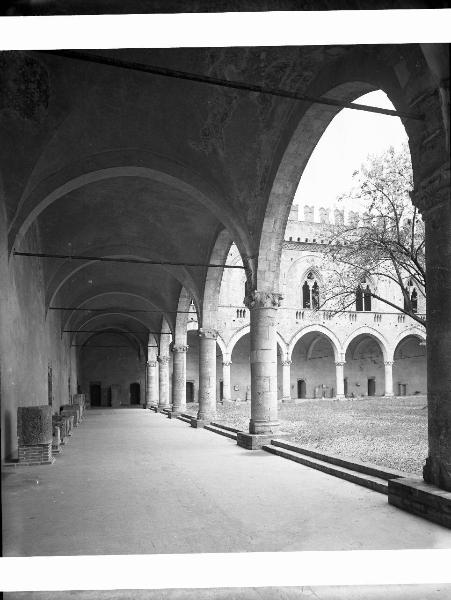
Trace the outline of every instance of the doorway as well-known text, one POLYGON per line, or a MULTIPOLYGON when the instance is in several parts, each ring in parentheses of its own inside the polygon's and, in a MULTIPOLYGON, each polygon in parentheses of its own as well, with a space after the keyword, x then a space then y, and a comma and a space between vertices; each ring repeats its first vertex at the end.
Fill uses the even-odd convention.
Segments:
POLYGON ((140 384, 138 383, 131 383, 130 386, 130 404, 137 405, 135 404, 140 404, 140 384))
POLYGON ((194 382, 190 381, 186 381, 186 402, 194 402, 194 382))
POLYGON ((374 377, 372 378, 368 378, 368 396, 375 396, 376 390, 376 382, 374 377))
POLYGON ((220 389, 220 401, 224 400, 223 399, 223 382, 222 379, 219 383, 220 389))
POLYGON ((91 383, 89 388, 90 392, 90 400, 91 406, 101 406, 101 387, 100 383, 91 383))
POLYGON ((399 391, 399 396, 406 396, 407 394, 407 384, 398 383, 399 391))
POLYGON ((298 390, 297 396, 298 398, 305 399, 306 397, 306 384, 305 380, 301 379, 299 379, 297 383, 297 392, 298 390))
POLYGON ((346 376, 344 379, 344 394, 347 398, 348 392, 348 379, 346 376))

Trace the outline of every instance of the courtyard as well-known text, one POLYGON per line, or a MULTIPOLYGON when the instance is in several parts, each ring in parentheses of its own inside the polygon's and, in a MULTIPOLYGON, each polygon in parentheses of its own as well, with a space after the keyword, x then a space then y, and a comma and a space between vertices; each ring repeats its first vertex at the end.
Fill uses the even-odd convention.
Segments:
MULTIPOLYGON (((420 476, 427 452, 427 401, 424 395, 388 398, 380 397, 348 398, 344 400, 326 399, 314 399, 296 400, 296 404, 281 404, 279 414, 282 432, 290 433, 292 442, 327 453, 343 456, 360 461, 368 462, 420 476)), ((228 402, 218 406, 216 422, 247 431, 251 408, 250 402, 236 403, 228 402)), ((195 415, 199 406, 190 403, 187 407, 187 413, 195 415)))

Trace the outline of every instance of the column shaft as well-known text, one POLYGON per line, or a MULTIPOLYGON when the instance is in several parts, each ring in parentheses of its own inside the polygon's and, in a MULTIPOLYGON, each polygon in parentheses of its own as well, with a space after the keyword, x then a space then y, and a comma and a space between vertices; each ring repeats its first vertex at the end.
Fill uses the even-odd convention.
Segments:
POLYGON ((159 367, 159 402, 158 404, 159 408, 169 408, 170 404, 169 399, 169 363, 170 357, 167 355, 163 355, 158 357, 159 367))
POLYGON ((282 362, 282 401, 286 402, 291 400, 291 360, 286 360, 282 362))
POLYGON ((198 420, 202 421, 211 420, 216 416, 216 344, 217 332, 209 329, 199 329, 199 403, 198 420))
POLYGON ((384 395, 390 397, 394 395, 393 392, 393 361, 386 361, 384 362, 385 372, 385 390, 384 395))
POLYGON ((336 398, 345 398, 344 389, 344 368, 345 362, 335 362, 336 370, 336 398))
POLYGON ((157 361, 148 361, 147 364, 146 392, 146 406, 158 406, 158 392, 156 384, 156 373, 157 361))
POLYGON ((451 203, 448 186, 444 191, 441 202, 425 214, 426 226, 427 318, 427 378, 428 400, 428 433, 429 453, 423 472, 425 481, 451 492, 451 315, 451 203))
POLYGON ((225 361, 222 363, 223 367, 223 400, 227 401, 231 400, 231 361, 225 361))
POLYGON ((183 412, 186 408, 186 353, 189 346, 183 345, 177 345, 172 348, 173 354, 173 364, 172 387, 172 411, 178 413, 183 412))
POLYGON ((276 321, 277 311, 281 298, 280 294, 274 293, 253 291, 245 301, 250 311, 250 340, 251 344, 250 357, 251 379, 251 415, 249 430, 250 434, 268 434, 277 432, 279 428, 277 398, 277 356, 276 321))

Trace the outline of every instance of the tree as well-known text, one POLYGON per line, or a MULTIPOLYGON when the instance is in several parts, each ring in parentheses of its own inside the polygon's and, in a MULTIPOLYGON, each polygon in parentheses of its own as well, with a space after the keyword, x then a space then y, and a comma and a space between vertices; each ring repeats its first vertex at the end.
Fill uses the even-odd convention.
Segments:
POLYGON ((425 326, 425 315, 419 313, 419 306, 424 303, 426 288, 425 255, 425 236, 424 223, 416 208, 411 201, 409 193, 413 187, 412 171, 408 146, 404 145, 399 151, 391 147, 381 155, 369 157, 360 170, 354 173, 355 184, 351 190, 337 198, 341 202, 357 201, 366 210, 362 216, 351 212, 347 223, 336 224, 331 227, 331 242, 324 255, 328 273, 328 283, 322 306, 332 303, 339 310, 345 310, 356 303, 356 310, 367 310, 371 302, 368 298, 375 298, 392 308, 409 316, 420 324, 425 326), (382 285, 381 281, 390 281, 392 286, 382 285))

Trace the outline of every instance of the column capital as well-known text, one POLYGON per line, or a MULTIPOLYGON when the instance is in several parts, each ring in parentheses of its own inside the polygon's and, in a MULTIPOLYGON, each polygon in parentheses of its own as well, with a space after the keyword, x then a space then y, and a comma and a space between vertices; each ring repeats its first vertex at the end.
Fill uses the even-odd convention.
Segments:
POLYGON ((223 361, 222 364, 222 365, 227 367, 231 366, 232 362, 231 360, 227 361, 223 361))
POLYGON ((155 360, 150 360, 152 361, 147 361, 147 367, 156 367, 157 363, 157 361, 155 360))
POLYGON ((282 360, 281 364, 283 365, 281 366, 289 366, 293 363, 292 362, 291 360, 282 360))
POLYGON ((280 293, 276 292, 269 292, 263 291, 253 290, 248 293, 244 299, 244 303, 246 307, 250 310, 254 308, 278 308, 280 305, 283 297, 280 293))
POLYGON ((387 366, 393 366, 394 362, 395 361, 384 361, 384 365, 387 366))
POLYGON ((189 345, 174 345, 172 348, 172 352, 177 353, 186 353, 189 347, 189 345))
POLYGON ((198 330, 198 334, 200 338, 211 339, 217 339, 218 333, 216 330, 208 328, 201 328, 198 330))
POLYGON ((170 359, 169 355, 161 355, 160 357, 159 355, 157 359, 159 363, 165 365, 163 364, 168 364, 170 359))
POLYGON ((337 361, 336 363, 335 361, 335 366, 339 367, 343 367, 346 363, 345 361, 337 361))

